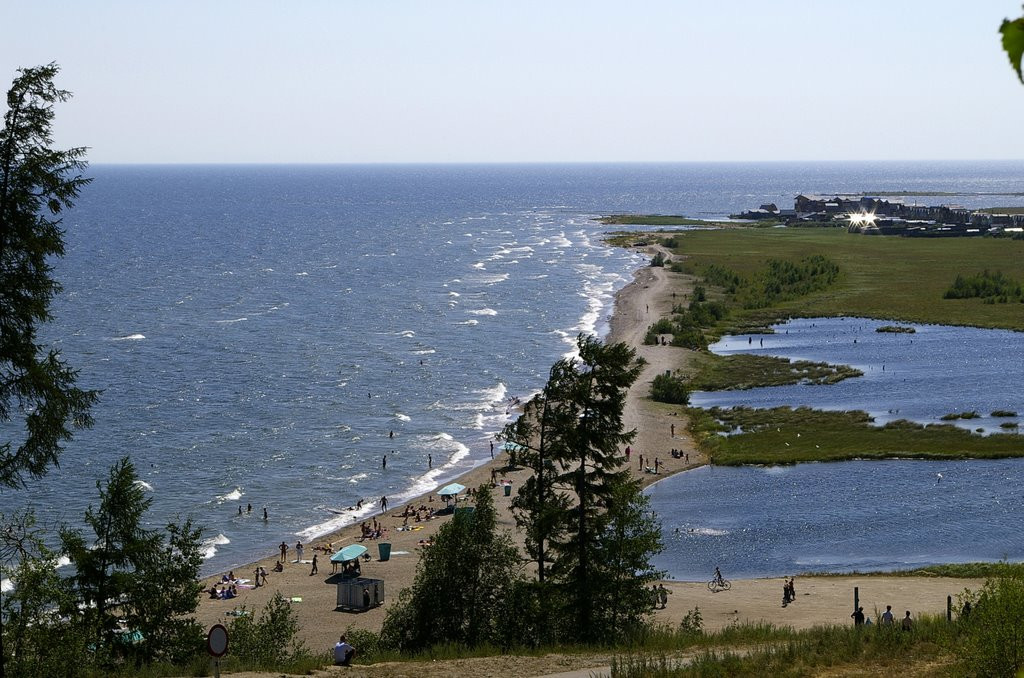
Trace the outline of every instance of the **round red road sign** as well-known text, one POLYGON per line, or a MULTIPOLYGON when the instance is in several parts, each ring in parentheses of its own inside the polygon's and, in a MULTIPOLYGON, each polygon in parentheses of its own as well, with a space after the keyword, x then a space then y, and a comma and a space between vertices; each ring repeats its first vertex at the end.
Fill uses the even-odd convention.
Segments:
POLYGON ((210 628, 208 633, 207 644, 209 654, 215 657, 221 657, 226 654, 228 646, 228 635, 227 630, 222 624, 216 624, 210 628))

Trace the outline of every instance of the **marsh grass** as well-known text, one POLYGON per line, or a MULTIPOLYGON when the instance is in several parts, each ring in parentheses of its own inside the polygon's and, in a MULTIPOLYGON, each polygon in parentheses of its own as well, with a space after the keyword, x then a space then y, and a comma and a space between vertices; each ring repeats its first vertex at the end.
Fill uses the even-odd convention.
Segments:
POLYGON ((980 418, 980 415, 975 411, 965 411, 967 412, 955 413, 949 413, 942 416, 940 420, 947 421, 951 421, 961 419, 973 419, 980 418))
POLYGON ((984 304, 982 299, 942 299, 951 281, 961 272, 988 268, 1000 270, 1016 279, 1024 278, 1024 240, 977 238, 911 238, 865 237, 837 229, 738 229, 698 230, 675 233, 676 253, 684 255, 686 272, 697 274, 714 263, 745 279, 757 275, 771 258, 798 261, 814 255, 825 254, 839 266, 839 274, 831 285, 801 297, 778 302, 768 309, 736 310, 736 319, 767 323, 788 317, 843 316, 886 318, 905 322, 990 327, 1024 330, 1024 304, 984 304))
POLYGON ((716 391, 723 390, 739 390, 760 387, 803 383, 816 385, 833 384, 848 378, 862 376, 863 372, 850 366, 800 360, 794 361, 781 357, 747 354, 720 355, 708 353, 700 353, 695 361, 695 371, 691 379, 691 387, 696 390, 716 391))
POLYGON ((1017 417, 1017 412, 1009 410, 996 410, 992 412, 991 411, 990 416, 994 418, 1013 417, 1017 417))
POLYGON ((1024 456, 1024 437, 1009 432, 983 436, 949 424, 923 425, 900 419, 880 427, 874 425, 871 417, 862 411, 832 412, 801 407, 795 409, 787 407, 756 409, 739 407, 730 409, 714 408, 707 410, 688 408, 689 427, 702 450, 709 454, 713 463, 721 465, 762 464, 786 464, 810 461, 834 461, 858 459, 903 458, 934 459, 963 458, 999 458, 1024 456), (732 432, 722 437, 721 432, 732 432))

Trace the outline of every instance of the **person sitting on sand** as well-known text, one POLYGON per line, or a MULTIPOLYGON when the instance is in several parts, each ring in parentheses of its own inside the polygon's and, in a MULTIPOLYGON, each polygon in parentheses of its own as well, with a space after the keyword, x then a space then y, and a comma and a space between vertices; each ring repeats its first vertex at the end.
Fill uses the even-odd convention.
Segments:
POLYGON ((277 561, 273 569, 274 572, 283 572, 283 566, 281 562, 282 561, 277 561))
POLYGON ((346 637, 343 633, 334 648, 334 664, 338 666, 350 666, 352 660, 355 654, 355 650, 351 645, 347 643, 346 637))
POLYGON ((213 599, 215 600, 220 598, 220 592, 216 585, 212 585, 208 592, 209 594, 209 599, 213 599))

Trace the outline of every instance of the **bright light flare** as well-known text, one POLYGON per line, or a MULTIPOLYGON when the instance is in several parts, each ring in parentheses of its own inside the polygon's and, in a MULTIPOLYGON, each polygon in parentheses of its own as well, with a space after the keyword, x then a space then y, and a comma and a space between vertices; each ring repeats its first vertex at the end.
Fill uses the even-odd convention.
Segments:
POLYGON ((874 213, 864 212, 858 213, 848 213, 847 218, 853 226, 873 226, 877 218, 874 213))

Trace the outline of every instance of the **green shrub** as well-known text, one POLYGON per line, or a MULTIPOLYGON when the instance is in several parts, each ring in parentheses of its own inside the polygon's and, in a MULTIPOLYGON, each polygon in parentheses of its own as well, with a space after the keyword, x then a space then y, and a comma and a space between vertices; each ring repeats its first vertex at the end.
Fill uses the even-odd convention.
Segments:
POLYGON ((665 263, 665 257, 661 252, 657 252, 650 262, 650 266, 655 267, 664 267, 665 263))
POLYGON ((308 653, 304 645, 295 638, 298 628, 298 621, 289 601, 278 592, 266 605, 258 617, 248 612, 244 606, 241 608, 242 614, 229 621, 228 630, 231 641, 231 655, 246 665, 255 668, 275 668, 295 660, 308 653))
POLYGON ((1009 568, 987 581, 977 596, 973 598, 972 610, 967 618, 961 620, 964 631, 960 655, 962 667, 968 675, 989 676, 1014 676, 1024 665, 1024 580, 1018 571, 1009 568))
POLYGON ((661 402, 684 405, 688 404, 689 400, 690 391, 685 381, 682 377, 669 374, 660 374, 654 378, 651 391, 651 398, 656 401, 661 402))

